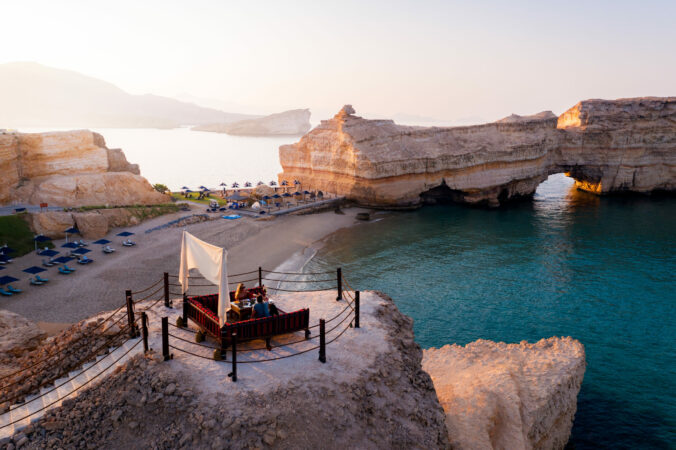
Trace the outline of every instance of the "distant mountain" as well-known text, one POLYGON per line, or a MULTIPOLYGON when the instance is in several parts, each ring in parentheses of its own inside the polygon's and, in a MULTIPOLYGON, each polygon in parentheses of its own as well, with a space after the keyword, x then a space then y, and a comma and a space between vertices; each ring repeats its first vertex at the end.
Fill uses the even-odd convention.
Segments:
POLYGON ((183 125, 197 125, 215 123, 229 123, 262 116, 230 113, 156 95, 132 95, 110 83, 71 71, 53 68, 30 62, 0 63, 0 128, 14 128, 23 126, 72 127, 172 128, 183 125))
POLYGON ((192 128, 195 131, 202 131, 222 133, 226 133, 231 135, 252 136, 295 135, 302 135, 311 129, 310 118, 311 114, 309 109, 297 109, 269 115, 261 118, 244 120, 228 124, 219 123, 199 126, 192 128))

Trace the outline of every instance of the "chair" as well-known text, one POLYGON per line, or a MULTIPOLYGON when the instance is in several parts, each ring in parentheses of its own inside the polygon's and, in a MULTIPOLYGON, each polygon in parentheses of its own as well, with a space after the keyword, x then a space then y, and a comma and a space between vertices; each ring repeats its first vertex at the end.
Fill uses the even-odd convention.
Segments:
POLYGON ((45 279, 41 277, 38 275, 36 275, 35 280, 43 284, 49 281, 49 279, 45 279))
POLYGON ((5 291, 4 289, 0 288, 0 295, 7 296, 11 296, 14 295, 10 292, 5 291))
POLYGON ((30 278, 29 280, 31 285, 42 285, 45 283, 36 279, 30 278))
POLYGON ((51 267, 55 264, 47 260, 42 259, 42 265, 47 267, 51 267))
POLYGON ((22 292, 22 290, 18 289, 15 288, 8 284, 7 286, 7 290, 13 294, 17 294, 22 292))
POLYGON ((63 268, 64 267, 59 267, 58 270, 59 273, 62 274, 71 274, 72 272, 63 268))
POLYGON ((70 272, 73 272, 77 269, 71 268, 65 264, 64 263, 63 268, 66 270, 70 272))

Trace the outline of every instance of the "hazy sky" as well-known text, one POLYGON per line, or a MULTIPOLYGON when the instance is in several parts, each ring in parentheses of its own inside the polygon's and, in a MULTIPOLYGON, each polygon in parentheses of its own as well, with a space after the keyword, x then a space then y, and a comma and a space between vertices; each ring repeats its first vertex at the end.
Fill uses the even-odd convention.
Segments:
POLYGON ((30 61, 73 70, 111 82, 129 92, 175 96, 182 93, 225 100, 264 112, 301 107, 312 107, 316 118, 336 112, 343 104, 352 103, 358 113, 413 114, 455 121, 465 118, 497 119, 511 113, 528 114, 551 108, 557 115, 581 99, 676 95, 676 1, 506 1, 502 2, 470 1, 256 1, 39 1, 4 1, 1 8, 0 62, 30 61))

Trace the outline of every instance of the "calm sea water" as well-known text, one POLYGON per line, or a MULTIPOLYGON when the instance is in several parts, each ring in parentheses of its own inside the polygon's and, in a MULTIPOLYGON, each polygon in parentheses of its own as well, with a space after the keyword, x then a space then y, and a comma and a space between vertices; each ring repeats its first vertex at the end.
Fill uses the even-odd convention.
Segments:
POLYGON ((585 345, 588 365, 581 391, 571 442, 573 448, 675 448, 676 439, 676 198, 600 198, 574 190, 570 179, 556 174, 540 186, 533 201, 495 210, 474 209, 461 206, 426 207, 414 212, 384 214, 381 220, 340 231, 328 238, 325 245, 308 265, 306 271, 341 265, 352 285, 362 289, 378 289, 390 294, 400 309, 415 320, 416 340, 424 348, 452 343, 465 344, 480 338, 506 342, 533 341, 552 336, 573 336, 585 345))
MULTIPOLYGON (((140 165, 142 175, 152 183, 163 183, 173 190, 178 190, 184 185, 196 191, 201 184, 211 188, 218 188, 221 181, 230 185, 235 181, 242 185, 248 180, 255 185, 259 180, 267 183, 273 180, 277 181, 277 175, 282 170, 279 162, 278 149, 280 145, 293 143, 300 139, 296 136, 272 137, 249 137, 231 136, 226 134, 192 131, 188 128, 180 128, 167 130, 153 129, 108 129, 92 129, 104 136, 108 148, 121 148, 129 161, 140 165)), ((47 129, 41 128, 18 128, 22 132, 38 132, 63 130, 58 128, 47 129)))

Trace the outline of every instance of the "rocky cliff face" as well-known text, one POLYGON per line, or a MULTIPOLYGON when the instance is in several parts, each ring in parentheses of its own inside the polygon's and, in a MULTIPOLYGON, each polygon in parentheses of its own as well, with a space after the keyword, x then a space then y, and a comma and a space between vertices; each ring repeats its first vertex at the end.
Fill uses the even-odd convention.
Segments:
POLYGON ((552 173, 567 172, 577 180, 580 187, 599 193, 623 191, 644 192, 676 189, 676 97, 664 98, 641 98, 612 101, 598 100, 583 101, 558 118, 551 111, 523 117, 514 115, 490 124, 451 128, 402 126, 388 120, 367 120, 354 115, 354 110, 349 104, 331 119, 323 122, 295 144, 280 147, 280 159, 283 169, 279 179, 298 179, 304 186, 344 195, 364 205, 391 207, 415 207, 425 202, 450 201, 495 206, 508 200, 532 195, 539 184, 552 173))
POLYGON ((480 340, 464 346, 448 345, 438 349, 432 348, 424 351, 423 367, 431 376, 440 402, 445 410, 449 437, 454 447, 472 449, 563 449, 569 438, 577 405, 577 397, 585 372, 585 351, 580 342, 570 338, 548 338, 535 343, 506 344, 480 340))
POLYGON ((15 201, 36 204, 43 202, 59 206, 64 206, 148 204, 166 201, 166 197, 154 191, 146 179, 140 176, 138 165, 129 164, 121 149, 108 149, 102 136, 87 130, 41 133, 0 133, 0 168, 3 174, 0 184, 0 204, 15 201))
POLYGON ((254 136, 283 135, 301 135, 309 131, 311 126, 309 121, 311 113, 308 109, 297 109, 269 115, 261 118, 243 120, 232 123, 222 124, 213 124, 194 127, 193 130, 225 133, 233 135, 254 136))

